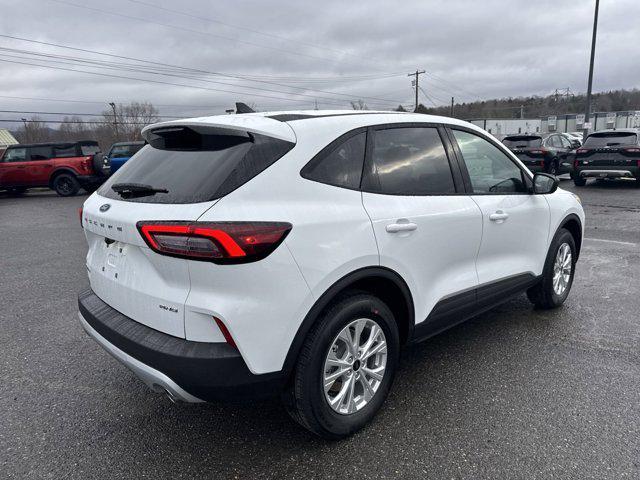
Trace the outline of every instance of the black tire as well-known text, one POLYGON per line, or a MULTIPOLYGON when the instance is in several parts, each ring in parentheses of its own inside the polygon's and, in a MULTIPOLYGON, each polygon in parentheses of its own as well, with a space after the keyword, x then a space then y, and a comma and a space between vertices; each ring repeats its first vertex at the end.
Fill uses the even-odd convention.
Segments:
MULTIPOLYGON (((307 336, 298 359, 290 386, 283 396, 285 407, 294 420, 312 432, 326 439, 340 439, 352 434, 364 427, 375 415, 385 401, 394 379, 399 357, 399 337, 398 328, 393 314, 386 304, 376 297, 365 292, 354 291, 340 297, 325 310, 307 336), (371 399, 355 413, 343 414, 339 413, 330 406, 323 387, 325 360, 339 333, 352 322, 359 319, 373 320, 382 330, 387 342, 387 352, 386 365, 382 379, 371 399)), ((349 378, 354 375, 353 383, 363 371, 358 371, 356 363, 353 363, 353 372, 349 371, 349 378)), ((337 387, 341 389, 344 383, 340 382, 337 387)), ((358 388, 365 389, 361 382, 358 388)))
POLYGON ((571 289, 575 272, 576 256, 577 252, 574 238, 568 230, 562 228, 557 232, 552 241, 546 258, 541 281, 526 292, 529 299, 537 308, 548 309, 556 308, 562 305, 566 299, 571 289), (565 244, 569 247, 571 254, 571 272, 566 287, 562 293, 558 294, 554 288, 554 266, 559 249, 565 244))
POLYGON ((574 177, 573 179, 575 186, 577 186, 581 187, 586 185, 586 179, 581 177, 574 177))
POLYGON ((73 196, 77 194, 80 188, 80 184, 75 176, 71 174, 63 173, 55 177, 52 183, 53 188, 57 194, 64 197, 73 196))

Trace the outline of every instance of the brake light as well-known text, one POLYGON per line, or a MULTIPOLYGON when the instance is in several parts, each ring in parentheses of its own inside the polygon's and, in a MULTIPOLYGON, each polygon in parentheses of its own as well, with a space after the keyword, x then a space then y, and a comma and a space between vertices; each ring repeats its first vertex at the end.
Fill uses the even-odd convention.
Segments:
POLYGON ((82 229, 83 227, 83 207, 79 207, 78 209, 78 213, 81 226, 82 229))
POLYGON ((540 162, 540 166, 544 167, 545 165, 544 160, 541 160, 540 162))
POLYGON ((588 151, 588 149, 582 148, 578 148, 576 151, 577 154, 587 153, 588 151))
POLYGON ((231 346, 237 349, 237 346, 234 340, 226 326, 220 319, 214 316, 213 318, 224 337, 226 342, 231 346))
POLYGON ((529 153, 538 154, 543 154, 543 155, 547 153, 548 152, 546 149, 540 148, 542 149, 533 149, 529 151, 529 153))
POLYGON ((574 168, 578 168, 579 163, 578 160, 574 160, 574 168))
POLYGON ((640 153, 640 148, 627 148, 623 151, 630 153, 640 153))
POLYGON ((91 170, 92 164, 92 158, 91 156, 87 156, 82 160, 81 164, 84 170, 89 171, 91 170))
POLYGON ((209 261, 220 264, 228 264, 247 263, 259 260, 267 256, 276 249, 292 228, 291 224, 283 222, 183 222, 145 221, 138 222, 137 226, 144 240, 151 249, 161 254, 194 260, 209 261))

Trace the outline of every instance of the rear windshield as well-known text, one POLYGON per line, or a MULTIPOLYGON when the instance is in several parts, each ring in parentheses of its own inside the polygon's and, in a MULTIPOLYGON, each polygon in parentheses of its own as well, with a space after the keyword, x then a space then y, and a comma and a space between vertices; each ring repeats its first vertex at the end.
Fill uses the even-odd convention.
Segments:
POLYGON ((542 138, 535 136, 511 136, 503 138, 503 144, 510 148, 522 148, 537 147, 541 146, 542 142, 542 138))
POLYGON ((189 139, 186 143, 174 136, 151 142, 140 150, 117 171, 97 192, 101 195, 108 198, 144 203, 195 203, 209 201, 224 196, 244 184, 279 159, 293 147, 293 143, 257 134, 227 135, 201 135, 186 128, 189 139), (131 185, 139 191, 134 194, 118 193, 112 188, 121 189, 123 185, 131 185), (153 190, 162 190, 167 192, 153 192, 153 190))
POLYGON ((601 147, 623 145, 635 145, 637 142, 637 134, 626 132, 610 132, 612 133, 593 134, 589 135, 582 146, 589 147, 601 147))

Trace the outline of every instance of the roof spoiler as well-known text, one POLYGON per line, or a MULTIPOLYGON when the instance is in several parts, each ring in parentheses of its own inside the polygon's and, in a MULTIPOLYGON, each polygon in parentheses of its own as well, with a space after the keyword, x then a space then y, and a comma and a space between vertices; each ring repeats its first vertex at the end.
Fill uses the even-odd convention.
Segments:
POLYGON ((236 102, 236 113, 238 114, 255 113, 255 111, 250 107, 244 103, 242 102, 236 102))

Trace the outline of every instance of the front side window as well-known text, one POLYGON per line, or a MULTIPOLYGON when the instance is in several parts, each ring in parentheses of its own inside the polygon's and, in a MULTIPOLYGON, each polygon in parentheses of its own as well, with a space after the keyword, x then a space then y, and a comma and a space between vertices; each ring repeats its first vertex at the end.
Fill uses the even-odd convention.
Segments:
POLYGON ((352 136, 323 152, 308 163, 300 173, 304 178, 331 185, 352 189, 358 189, 360 185, 366 146, 366 132, 361 132, 352 136))
POLYGON ((449 162, 441 139, 437 129, 433 127, 402 127, 376 130, 374 134, 374 143, 370 160, 367 167, 363 184, 363 190, 375 193, 399 195, 423 195, 456 193, 449 162))
POLYGON ((3 160, 5 162, 21 162, 26 161, 27 149, 25 148, 14 148, 12 149, 8 149, 5 153, 3 160))
POLYGON ((455 139, 459 147, 471 181, 474 194, 493 194, 526 193, 528 189, 523 172, 518 167, 504 152, 480 136, 459 130, 452 130, 455 139))

